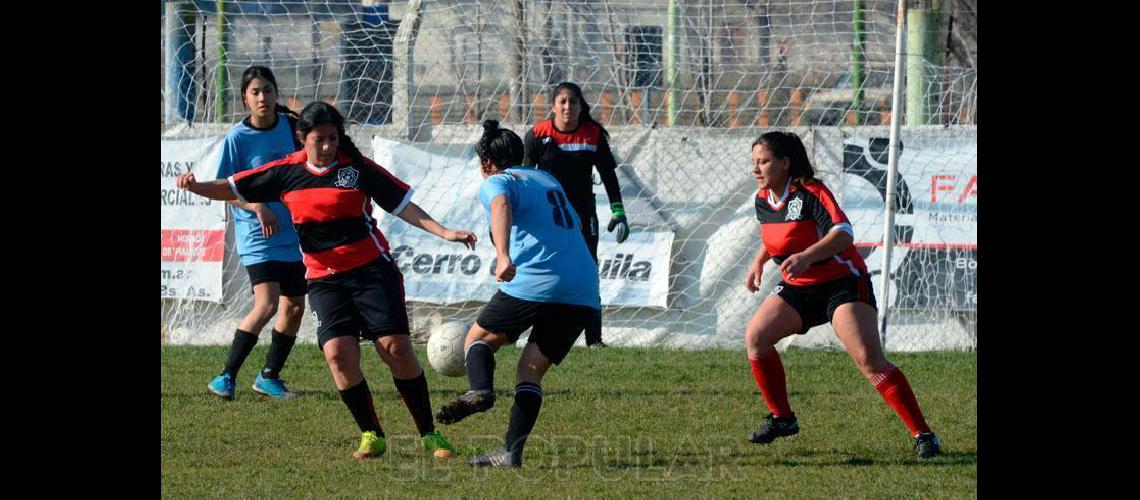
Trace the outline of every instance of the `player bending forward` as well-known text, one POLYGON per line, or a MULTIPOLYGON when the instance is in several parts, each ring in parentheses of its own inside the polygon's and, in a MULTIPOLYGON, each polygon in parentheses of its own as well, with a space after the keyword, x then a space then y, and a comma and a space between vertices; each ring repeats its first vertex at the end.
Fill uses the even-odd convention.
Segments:
POLYGON ((535 169, 511 168, 522 163, 523 143, 513 131, 498 128, 498 121, 487 120, 477 148, 484 180, 478 195, 490 218, 491 234, 496 253, 495 276, 501 284, 499 290, 484 307, 468 333, 465 342, 465 363, 470 390, 454 401, 443 406, 436 415, 438 423, 449 424, 492 407, 495 399, 492 385, 495 351, 507 342, 515 342, 523 331, 534 326, 518 363, 514 399, 503 447, 471 459, 468 464, 475 466, 517 467, 522 465, 523 449, 538 416, 543 397, 541 381, 550 366, 563 360, 591 317, 600 309, 597 269, 580 231, 580 221, 561 186, 550 174, 535 169))

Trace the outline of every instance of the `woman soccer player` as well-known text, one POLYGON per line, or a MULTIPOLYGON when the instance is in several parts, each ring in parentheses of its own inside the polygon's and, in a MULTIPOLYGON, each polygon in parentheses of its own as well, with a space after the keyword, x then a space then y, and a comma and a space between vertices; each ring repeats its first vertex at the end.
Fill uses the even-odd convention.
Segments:
POLYGON ((396 387, 413 418, 425 448, 441 458, 454 456, 455 449, 434 427, 426 379, 410 342, 402 275, 389 253, 389 244, 371 216, 373 200, 386 211, 438 237, 474 248, 475 234, 443 227, 411 200, 413 189, 364 156, 344 132, 344 118, 333 106, 317 101, 303 108, 298 121, 298 136, 304 148, 275 162, 219 180, 199 184, 191 172, 178 176, 177 186, 211 199, 262 202, 280 199, 290 209, 306 267, 307 289, 317 331, 318 346, 322 349, 340 395, 363 434, 355 459, 382 456, 387 446, 360 363, 359 337, 372 341, 379 356, 391 370, 396 387))
MULTIPOLYGON (((223 371, 207 384, 209 391, 223 398, 234 399, 236 375, 256 343, 263 327, 277 314, 265 365, 253 383, 253 391, 279 399, 296 398, 279 376, 294 343, 303 314, 305 293, 304 267, 296 233, 288 210, 281 202, 250 203, 234 200, 228 202, 233 221, 237 251, 248 274, 253 294, 253 307, 238 324, 223 371)), ((244 71, 241 81, 242 101, 251 114, 234 126, 226 135, 216 177, 222 179, 282 158, 300 148, 295 135, 296 113, 278 103, 278 87, 273 73, 264 66, 251 66, 244 71)))
MULTIPOLYGON (((551 173, 562 185, 572 207, 582 222, 580 230, 586 241, 593 259, 597 264, 598 224, 592 182, 592 171, 596 166, 610 202, 612 217, 606 229, 610 233, 617 229, 616 240, 620 244, 628 238, 629 231, 616 172, 616 164, 608 142, 608 132, 590 116, 590 109, 579 86, 570 82, 563 82, 556 87, 552 95, 553 117, 537 124, 525 135, 523 165, 536 165, 538 169, 551 173)), ((601 335, 601 314, 600 308, 587 325, 585 338, 587 346, 605 347, 601 335)))
POLYGON ((552 364, 559 364, 565 357, 589 320, 600 307, 596 268, 579 229, 581 221, 568 204, 565 192, 552 176, 540 170, 515 168, 522 160, 523 143, 513 131, 498 128, 498 121, 487 120, 477 149, 484 181, 478 194, 490 220, 492 240, 497 256, 494 273, 501 285, 499 290, 484 307, 468 333, 465 342, 465 362, 470 391, 442 407, 436 418, 443 424, 457 422, 469 415, 489 409, 494 403, 493 381, 494 353, 503 344, 516 341, 522 332, 534 326, 517 365, 514 401, 502 448, 474 457, 469 463, 475 466, 519 467, 522 463, 523 449, 538 416, 543 397, 541 380, 552 364))
POLYGON ((770 258, 777 263, 783 279, 763 302, 746 329, 745 342, 753 376, 771 412, 748 438, 752 443, 769 443, 780 437, 799 433, 798 422, 789 405, 783 367, 775 345, 781 338, 805 332, 828 321, 859 369, 906 425, 915 441, 915 451, 920 458, 930 458, 940 453, 940 443, 925 421, 913 392, 902 371, 887 361, 879 340, 876 318, 876 304, 871 281, 864 262, 853 245, 854 238, 851 225, 830 191, 816 179, 803 144, 796 134, 781 132, 769 132, 760 136, 752 145, 753 172, 759 187, 755 200, 756 215, 761 225, 762 246, 746 272, 745 288, 753 293, 758 290, 763 266, 770 258))

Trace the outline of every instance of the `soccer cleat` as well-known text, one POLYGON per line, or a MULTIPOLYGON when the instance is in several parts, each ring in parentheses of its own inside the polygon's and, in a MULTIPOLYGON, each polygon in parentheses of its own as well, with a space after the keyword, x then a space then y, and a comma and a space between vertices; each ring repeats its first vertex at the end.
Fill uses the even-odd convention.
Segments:
POLYGON ((923 459, 935 457, 940 454, 940 441, 934 433, 930 432, 922 432, 915 439, 915 451, 918 457, 923 459))
POLYGON ((608 347, 608 345, 602 341, 598 341, 598 342, 593 343, 589 343, 588 342, 587 347, 592 348, 604 348, 608 347))
POLYGON ((779 437, 790 436, 799 433, 798 421, 795 417, 794 413, 788 418, 779 418, 770 413, 765 418, 757 429, 751 433, 748 439, 751 443, 764 444, 770 443, 779 437))
POLYGON ((357 451, 353 453, 353 458, 358 459, 377 458, 383 455, 386 450, 386 443, 384 437, 378 435, 373 431, 367 431, 362 433, 360 446, 357 451))
POLYGON ((228 373, 222 373, 211 380, 208 386, 209 391, 218 396, 228 400, 233 400, 234 398, 235 381, 232 375, 228 373))
POLYGON ((269 396, 279 400, 289 400, 297 397, 297 394, 289 391, 286 387, 283 380, 279 379, 272 379, 264 378, 260 372, 252 386, 253 390, 261 394, 269 396))
POLYGON ((448 442, 440 432, 433 430, 422 437, 423 449, 432 452, 435 458, 451 458, 458 454, 456 448, 448 442))
POLYGON ((467 464, 475 467, 486 467, 484 466, 515 468, 521 467, 522 463, 521 452, 517 454, 509 452, 504 446, 484 454, 473 457, 467 464))
POLYGON ((483 412, 493 407, 496 397, 492 391, 468 391, 455 400, 442 406, 436 414, 436 420, 442 424, 450 424, 458 422, 474 413, 483 412))

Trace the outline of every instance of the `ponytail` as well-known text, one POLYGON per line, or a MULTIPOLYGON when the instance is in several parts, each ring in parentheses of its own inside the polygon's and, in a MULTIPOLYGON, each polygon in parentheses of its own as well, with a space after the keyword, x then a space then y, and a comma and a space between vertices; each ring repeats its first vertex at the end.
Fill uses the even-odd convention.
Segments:
POLYGON ((297 134, 297 125, 299 118, 299 114, 295 111, 276 102, 274 112, 284 114, 289 124, 291 136, 293 138, 294 148, 296 150, 302 149, 303 145, 297 134))
POLYGON ((480 168, 486 174, 490 175, 500 170, 521 164, 523 159, 524 150, 522 140, 512 130, 499 128, 499 122, 495 120, 485 120, 483 124, 483 133, 476 146, 476 151, 480 160, 480 168))

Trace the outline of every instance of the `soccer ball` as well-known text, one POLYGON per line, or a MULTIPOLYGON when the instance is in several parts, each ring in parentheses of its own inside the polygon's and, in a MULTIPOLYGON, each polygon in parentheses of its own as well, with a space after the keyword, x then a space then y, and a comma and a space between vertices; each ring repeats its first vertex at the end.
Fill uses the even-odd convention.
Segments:
POLYGON ((427 345, 428 360, 433 369, 442 375, 450 377, 457 377, 465 375, 464 347, 465 339, 471 325, 467 322, 452 321, 440 324, 431 329, 427 345))

